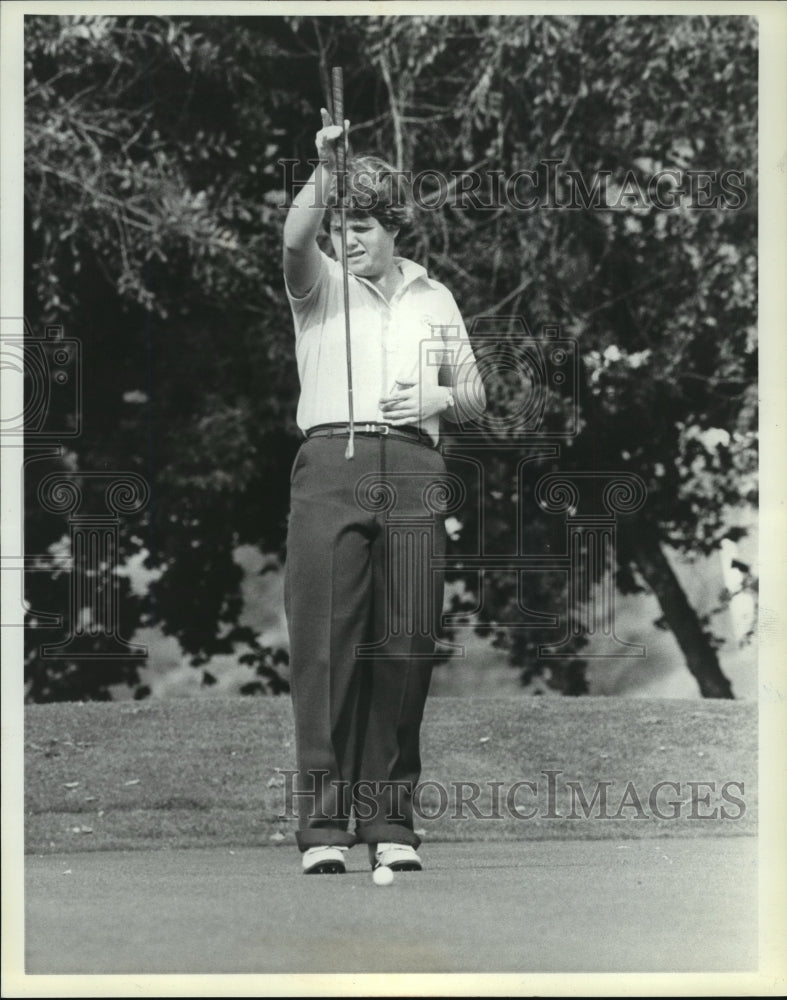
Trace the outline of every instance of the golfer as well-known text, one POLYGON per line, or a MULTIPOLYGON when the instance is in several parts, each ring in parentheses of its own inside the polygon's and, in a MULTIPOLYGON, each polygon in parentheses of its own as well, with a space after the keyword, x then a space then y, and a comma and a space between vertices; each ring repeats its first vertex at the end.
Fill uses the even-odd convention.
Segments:
POLYGON ((443 599, 442 574, 411 572, 407 586, 390 572, 384 504, 363 502, 363 484, 385 483, 400 521, 434 519, 433 556, 444 554, 444 520, 424 507, 425 488, 445 476, 444 460, 437 449, 441 417, 457 420, 464 408, 484 405, 468 335, 452 294, 419 264, 395 255, 395 243, 409 212, 403 178, 378 157, 361 157, 347 162, 347 189, 341 206, 337 198, 335 146, 344 133, 322 108, 322 126, 315 137, 319 165, 292 202, 284 227, 284 277, 295 328, 295 349, 301 389, 296 421, 306 436, 292 467, 285 587, 297 753, 299 825, 297 840, 306 873, 344 873, 346 851, 357 842, 368 845, 371 866, 420 871, 419 836, 414 832, 412 795, 421 771, 419 735, 443 599), (354 456, 347 456, 349 408, 340 211, 345 211, 354 412, 354 456), (319 249, 317 236, 327 220, 336 261, 319 249), (359 656, 359 647, 384 641, 384 656, 359 656), (432 616, 431 627, 411 626, 414 612, 432 616), (434 363, 435 352, 422 349, 425 343, 447 346, 434 363), (432 582, 414 594, 424 576, 432 582))

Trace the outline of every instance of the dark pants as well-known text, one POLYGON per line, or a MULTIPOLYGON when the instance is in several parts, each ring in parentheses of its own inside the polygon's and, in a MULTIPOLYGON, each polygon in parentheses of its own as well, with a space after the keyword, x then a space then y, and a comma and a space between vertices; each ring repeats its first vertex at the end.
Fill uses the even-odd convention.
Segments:
POLYGON ((295 718, 298 775, 299 847, 395 842, 418 846, 420 841, 413 828, 412 794, 421 774, 419 732, 431 675, 434 639, 442 608, 443 574, 431 570, 430 555, 442 556, 445 548, 444 517, 432 508, 433 486, 442 482, 446 467, 440 453, 423 445, 391 437, 355 436, 355 459, 345 460, 346 436, 307 438, 296 457, 291 478, 291 510, 288 530, 285 599, 290 639, 290 678, 295 718), (355 834, 349 831, 351 811, 355 817, 355 834), (372 644, 378 648, 365 651, 357 647, 372 644))

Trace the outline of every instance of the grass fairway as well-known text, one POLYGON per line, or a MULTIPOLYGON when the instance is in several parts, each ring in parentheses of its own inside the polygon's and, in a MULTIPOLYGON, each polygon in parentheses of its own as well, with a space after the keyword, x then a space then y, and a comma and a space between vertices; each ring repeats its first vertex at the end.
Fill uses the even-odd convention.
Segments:
MULTIPOLYGON (((608 699, 523 699, 433 698, 427 705, 422 744, 424 765, 417 827, 427 841, 672 836, 753 834, 756 827, 757 706, 749 702, 608 699), (577 782, 590 806, 588 819, 580 806, 566 782, 577 782), (599 782, 605 783, 608 816, 592 796, 599 782), (674 782, 652 798, 651 791, 659 782, 674 782), (479 787, 472 804, 457 808, 458 799, 473 799, 474 785, 479 787)), ((289 699, 262 697, 124 703, 52 704, 25 708, 25 839, 28 852, 294 844, 295 819, 287 816, 282 771, 295 768, 292 709, 289 699)))

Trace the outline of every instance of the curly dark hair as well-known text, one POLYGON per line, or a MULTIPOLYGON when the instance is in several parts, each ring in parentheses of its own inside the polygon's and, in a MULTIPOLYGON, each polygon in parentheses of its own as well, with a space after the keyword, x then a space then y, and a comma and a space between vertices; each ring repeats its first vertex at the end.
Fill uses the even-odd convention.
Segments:
POLYGON ((354 157, 347 161, 344 183, 344 197, 340 199, 338 191, 339 178, 333 177, 327 203, 329 211, 326 221, 330 225, 330 212, 343 204, 350 217, 374 217, 389 232, 405 232, 411 224, 412 209, 409 195, 408 174, 398 171, 389 163, 380 157, 368 155, 354 157))

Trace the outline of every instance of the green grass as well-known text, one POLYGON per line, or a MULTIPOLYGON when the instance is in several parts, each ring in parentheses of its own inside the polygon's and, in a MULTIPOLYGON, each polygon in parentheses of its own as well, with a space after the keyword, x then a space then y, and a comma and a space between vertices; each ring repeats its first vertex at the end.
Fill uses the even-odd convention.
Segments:
MULTIPOLYGON (((628 700, 612 698, 548 699, 432 698, 427 706, 422 739, 423 782, 439 781, 448 791, 448 808, 442 816, 415 821, 427 840, 535 839, 752 834, 756 827, 757 708, 749 702, 628 700), (599 818, 597 805, 589 818, 569 818, 571 803, 564 781, 578 781, 590 801, 596 781, 608 781, 608 814, 615 815, 629 781, 640 798, 646 818, 637 818, 634 804, 621 809, 619 818, 599 818), (502 782, 501 818, 455 818, 455 781, 477 782, 485 789, 475 805, 485 817, 493 810, 489 782, 502 782), (522 809, 539 808, 534 819, 518 819, 505 808, 505 794, 514 782, 525 780, 538 783, 538 798, 522 789, 515 802, 522 809), (648 803, 649 792, 659 780, 679 783, 679 794, 668 788, 659 797, 661 811, 669 813, 668 799, 680 800, 678 819, 658 819, 648 803), (690 780, 715 782, 708 805, 697 804, 692 818, 690 780), (557 770, 556 818, 547 818, 547 780, 544 770, 557 770), (729 792, 745 801, 745 809, 721 801, 720 786, 732 781, 745 783, 729 792), (730 818, 702 819, 695 816, 726 805, 730 818)), ((25 709, 25 840, 30 853, 78 850, 293 844, 295 819, 278 817, 285 811, 279 769, 295 769, 292 709, 288 698, 213 698, 134 703, 101 703, 30 706, 25 709)), ((421 810, 431 816, 438 810, 437 790, 425 787, 421 810)))

